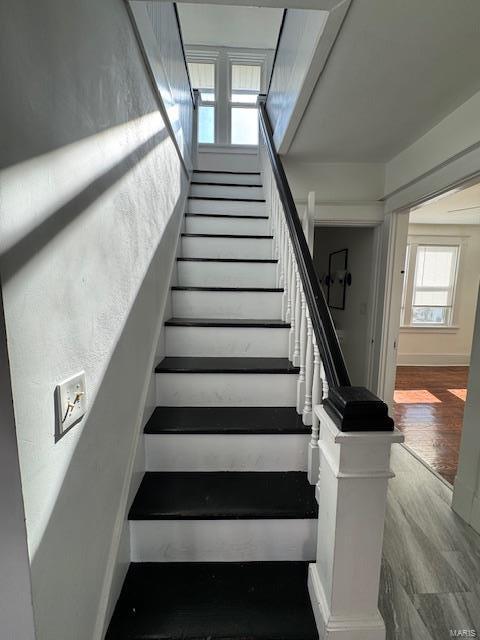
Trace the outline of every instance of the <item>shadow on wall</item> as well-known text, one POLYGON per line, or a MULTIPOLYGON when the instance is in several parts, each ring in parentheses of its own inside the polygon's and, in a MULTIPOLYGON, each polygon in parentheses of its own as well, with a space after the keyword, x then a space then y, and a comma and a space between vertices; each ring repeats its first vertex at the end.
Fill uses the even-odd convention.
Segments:
POLYGON ((137 147, 107 171, 90 183, 71 199, 41 222, 40 224, 30 231, 0 254, 0 268, 3 282, 7 282, 32 256, 38 253, 58 234, 130 172, 168 137, 168 132, 164 125, 163 128, 137 147))

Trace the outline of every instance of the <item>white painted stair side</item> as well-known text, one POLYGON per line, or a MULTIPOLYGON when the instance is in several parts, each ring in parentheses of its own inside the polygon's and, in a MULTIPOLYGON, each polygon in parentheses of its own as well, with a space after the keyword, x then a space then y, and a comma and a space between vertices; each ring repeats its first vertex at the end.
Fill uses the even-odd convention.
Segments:
POLYGON ((239 184, 262 184, 261 175, 256 173, 238 173, 204 172, 200 172, 194 171, 192 180, 195 182, 216 183, 239 184))
POLYGON ((295 405, 296 395, 297 375, 280 373, 273 374, 253 373, 177 373, 162 372, 156 374, 156 393, 157 405, 164 406, 283 406, 291 407, 295 405))
POLYGON ((207 200, 195 198, 189 198, 187 205, 187 213, 217 213, 235 215, 268 215, 265 202, 250 202, 230 200, 220 200, 222 199, 207 200))
POLYGON ((276 284, 277 263, 233 262, 221 262, 177 261, 178 282, 179 286, 207 286, 230 287, 261 287, 274 288, 276 284))
POLYGON ((182 257, 209 258, 224 258, 247 259, 269 259, 273 257, 273 244, 271 238, 244 238, 236 237, 230 238, 226 237, 196 236, 184 236, 182 239, 182 257))
POLYGON ((203 215, 186 216, 185 220, 186 224, 185 228, 187 233, 216 234, 224 234, 269 235, 269 220, 262 218, 249 218, 245 216, 239 217, 228 216, 222 217, 218 215, 203 215))
POLYGON ((265 199, 264 198, 263 188, 254 186, 229 186, 229 184, 223 186, 216 184, 217 180, 212 180, 212 184, 192 184, 190 190, 190 196, 203 196, 225 198, 265 199))
POLYGON ((221 290, 217 291, 211 290, 200 291, 192 290, 173 290, 172 295, 173 317, 186 318, 269 319, 281 318, 281 310, 282 292, 257 291, 229 291, 221 290))
POLYGON ((235 327, 210 327, 166 326, 165 333, 166 356, 224 357, 288 357, 288 342, 289 328, 235 327))
POLYGON ((223 471, 307 471, 309 434, 216 434, 145 434, 146 471, 175 471, 200 472, 223 471))
POLYGON ((131 562, 186 562, 283 561, 312 561, 315 557, 317 519, 266 519, 242 520, 130 520, 131 562))

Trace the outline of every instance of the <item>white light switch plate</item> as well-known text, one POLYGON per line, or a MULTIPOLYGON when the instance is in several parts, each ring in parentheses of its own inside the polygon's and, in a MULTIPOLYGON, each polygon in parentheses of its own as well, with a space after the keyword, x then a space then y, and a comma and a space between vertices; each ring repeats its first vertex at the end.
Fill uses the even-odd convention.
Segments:
POLYGON ((57 385, 55 392, 56 404, 56 417, 57 421, 56 428, 56 437, 58 439, 85 415, 87 408, 87 402, 85 372, 81 372, 77 374, 57 385))

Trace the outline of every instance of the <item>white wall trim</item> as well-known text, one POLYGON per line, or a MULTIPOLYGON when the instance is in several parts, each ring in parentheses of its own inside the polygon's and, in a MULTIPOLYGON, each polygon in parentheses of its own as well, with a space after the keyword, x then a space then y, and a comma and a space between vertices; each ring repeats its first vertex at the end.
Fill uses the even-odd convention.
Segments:
POLYGON ((245 154, 258 155, 258 145, 233 145, 211 144, 199 144, 198 149, 198 153, 213 153, 236 154, 245 154))
POLYGON ((460 327, 456 325, 443 326, 445 325, 438 326, 428 325, 400 325, 400 333, 405 333, 409 334, 413 333, 426 334, 424 333, 441 334, 443 333, 448 334, 453 334, 459 332, 460 327))
POLYGON ((470 354, 442 353, 399 353, 397 359, 397 366, 469 366, 470 362, 470 354))

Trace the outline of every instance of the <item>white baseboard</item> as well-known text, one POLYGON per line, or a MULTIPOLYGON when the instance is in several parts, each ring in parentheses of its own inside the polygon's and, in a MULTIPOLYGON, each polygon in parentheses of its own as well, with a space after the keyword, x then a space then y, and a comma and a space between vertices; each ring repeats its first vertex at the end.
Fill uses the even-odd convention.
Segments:
POLYGON ((386 634, 385 625, 383 619, 378 611, 374 614, 370 616, 354 617, 335 617, 331 615, 322 585, 315 564, 310 564, 308 576, 308 588, 315 619, 319 633, 319 637, 323 640, 385 640, 386 634))
POLYGON ((470 362, 470 354, 440 353, 398 353, 397 360, 397 366, 469 366, 470 362))

